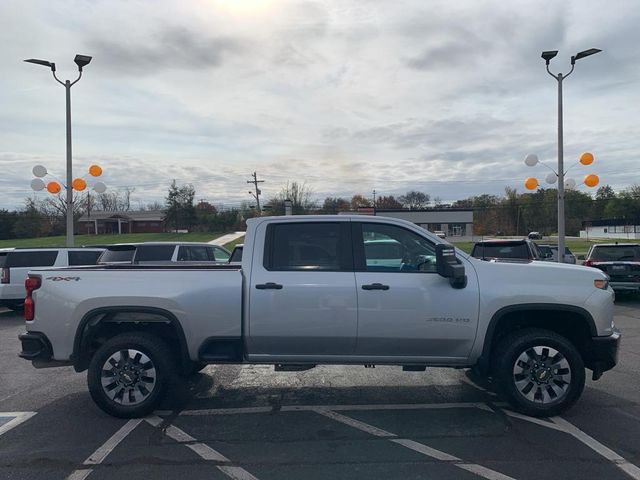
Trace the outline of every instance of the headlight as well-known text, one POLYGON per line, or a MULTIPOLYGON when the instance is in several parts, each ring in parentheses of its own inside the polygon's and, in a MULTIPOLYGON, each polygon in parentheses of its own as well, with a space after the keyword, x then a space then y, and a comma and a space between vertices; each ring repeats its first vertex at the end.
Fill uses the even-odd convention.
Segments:
POLYGON ((601 279, 598 279, 594 280, 594 286, 597 288, 605 290, 608 288, 608 280, 601 279))

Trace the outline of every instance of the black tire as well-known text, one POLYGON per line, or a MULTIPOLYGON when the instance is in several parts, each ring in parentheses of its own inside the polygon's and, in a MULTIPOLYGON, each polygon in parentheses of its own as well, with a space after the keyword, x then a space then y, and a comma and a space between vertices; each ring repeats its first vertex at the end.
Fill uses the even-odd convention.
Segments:
POLYGON ((576 347, 566 338, 552 331, 534 328, 530 328, 516 331, 506 336, 498 345, 494 359, 494 372, 496 385, 516 411, 532 416, 554 416, 568 409, 578 400, 584 388, 585 380, 585 369, 583 360, 576 347))
POLYGON ((143 333, 124 333, 109 339, 96 351, 91 360, 87 375, 89 391, 94 402, 105 412, 113 416, 123 418, 136 418, 145 416, 154 411, 162 400, 167 387, 174 381, 176 374, 176 361, 173 353, 166 343, 156 336, 143 333), (102 371, 110 373, 105 376, 102 371), (112 399, 111 392, 116 393, 112 399))

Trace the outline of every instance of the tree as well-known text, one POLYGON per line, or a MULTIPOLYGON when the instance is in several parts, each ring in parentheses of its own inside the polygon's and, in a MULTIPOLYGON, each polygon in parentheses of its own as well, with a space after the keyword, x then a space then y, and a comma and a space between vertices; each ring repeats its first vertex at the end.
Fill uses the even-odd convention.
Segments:
POLYGON ((189 184, 179 187, 174 179, 169 188, 166 200, 164 221, 176 230, 185 229, 189 229, 194 225, 196 218, 196 213, 194 204, 195 190, 193 186, 189 184))
POLYGON ((358 208, 363 207, 371 207, 372 205, 371 201, 367 198, 359 194, 355 194, 351 199, 351 210, 357 211, 358 208))
POLYGON ((51 233, 51 225, 38 207, 35 201, 27 198, 25 207, 22 211, 18 212, 16 220, 14 224, 12 233, 14 238, 28 238, 44 236, 51 233))
POLYGON ((134 188, 126 187, 122 189, 109 191, 97 195, 92 208, 94 210, 109 212, 122 212, 129 211, 131 206, 131 195, 135 190, 134 188))
POLYGON ((18 218, 18 213, 14 211, 9 211, 5 209, 0 209, 0 239, 8 239, 13 238, 13 232, 14 226, 18 218))
POLYGON ((376 208, 383 209, 402 209, 402 204, 392 195, 387 196, 382 196, 376 199, 376 208))
POLYGON ((286 186, 281 189, 280 192, 271 198, 268 203, 271 208, 272 215, 283 215, 285 211, 284 201, 289 199, 292 203, 292 214, 299 215, 309 213, 316 208, 316 203, 311 199, 312 191, 305 182, 301 183, 293 181, 291 183, 287 182, 286 186))
POLYGON ((345 199, 337 197, 326 197, 323 203, 322 209, 323 213, 330 214, 335 214, 342 211, 349 211, 351 206, 350 202, 345 199))
POLYGON ((430 200, 430 196, 427 194, 418 191, 412 190, 403 195, 398 198, 399 202, 406 208, 412 209, 422 209, 428 207, 430 200))

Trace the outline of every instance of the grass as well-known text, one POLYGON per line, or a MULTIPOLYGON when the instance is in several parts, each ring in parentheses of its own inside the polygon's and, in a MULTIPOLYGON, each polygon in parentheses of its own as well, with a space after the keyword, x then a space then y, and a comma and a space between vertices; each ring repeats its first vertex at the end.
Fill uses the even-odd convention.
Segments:
POLYGON ((231 252, 235 246, 235 245, 244 243, 245 236, 243 236, 239 238, 228 243, 224 244, 224 248, 225 248, 231 252))
MULTIPOLYGON (((208 242, 222 235, 222 232, 202 233, 151 233, 129 234, 115 235, 117 234, 103 235, 74 235, 75 246, 138 242, 173 241, 208 242)), ((52 237, 46 237, 22 239, 0 240, 0 248, 7 247, 61 247, 65 246, 65 236, 54 236, 52 237)))

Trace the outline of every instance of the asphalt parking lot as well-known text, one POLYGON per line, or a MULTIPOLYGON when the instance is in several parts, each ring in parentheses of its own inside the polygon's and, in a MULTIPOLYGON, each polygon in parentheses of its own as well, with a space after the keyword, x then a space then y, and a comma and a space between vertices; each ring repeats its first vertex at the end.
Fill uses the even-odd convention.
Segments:
POLYGON ((0 479, 110 479, 114 478, 211 479, 477 479, 640 479, 640 297, 619 299, 616 306, 616 322, 624 334, 619 366, 597 382, 589 382, 580 402, 563 416, 541 421, 510 412, 497 396, 477 385, 463 370, 433 369, 422 372, 402 372, 399 367, 320 367, 310 371, 277 373, 265 366, 211 366, 176 391, 163 410, 146 419, 128 421, 107 416, 93 404, 86 389, 85 374, 75 374, 71 368, 36 370, 17 357, 22 321, 15 313, 0 309, 0 479))

